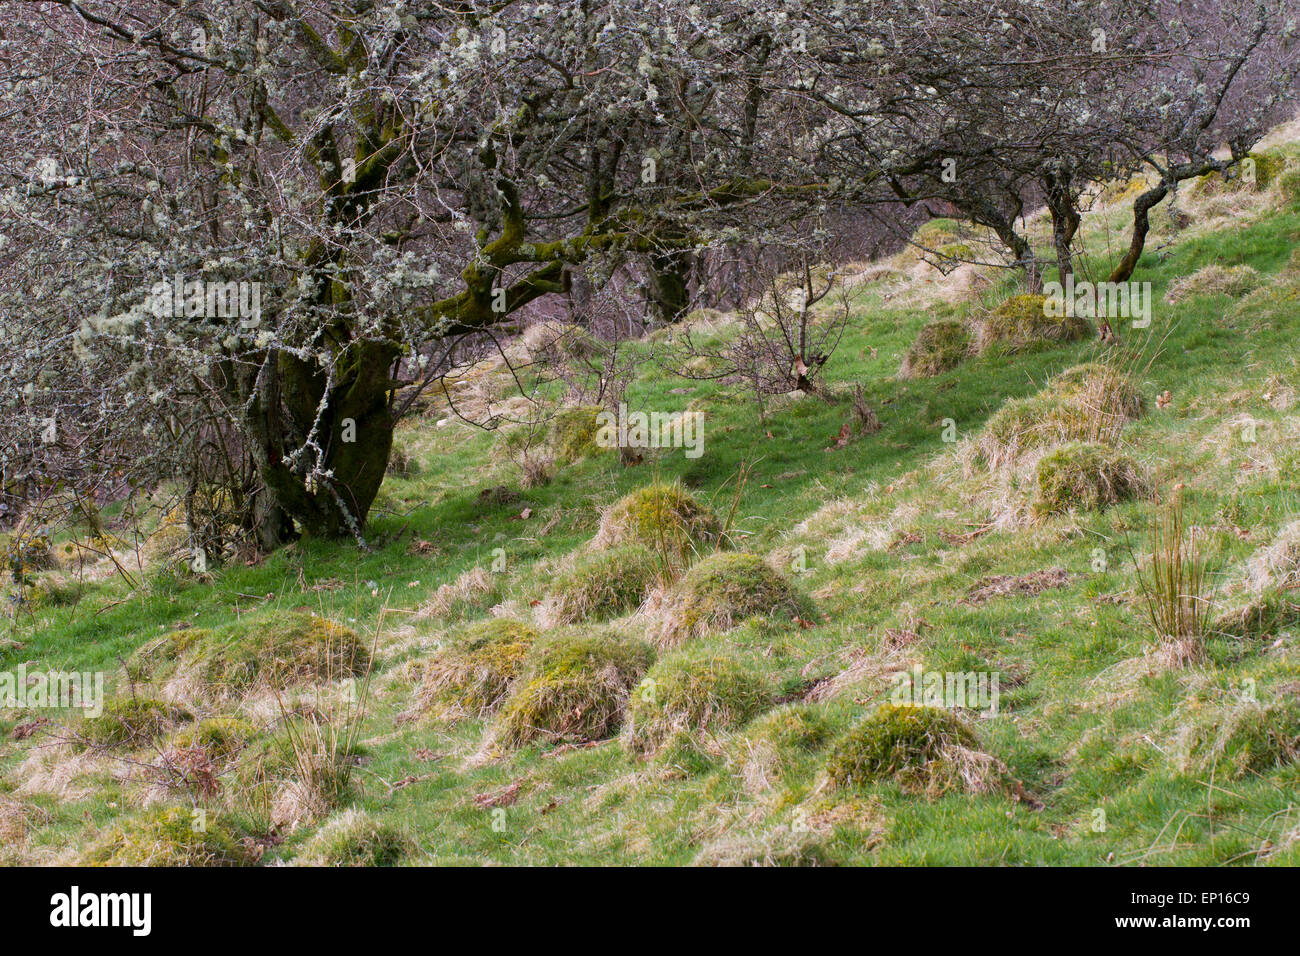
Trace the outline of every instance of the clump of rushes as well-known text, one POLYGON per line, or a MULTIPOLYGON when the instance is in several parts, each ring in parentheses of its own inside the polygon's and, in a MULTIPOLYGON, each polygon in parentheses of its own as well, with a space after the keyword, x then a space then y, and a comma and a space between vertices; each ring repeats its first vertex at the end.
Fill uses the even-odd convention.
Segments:
POLYGON ((1159 643, 1162 656, 1170 666, 1179 667, 1202 663, 1205 658, 1205 624, 1210 605, 1211 570, 1198 540, 1186 523, 1183 499, 1179 494, 1168 504, 1154 506, 1151 515, 1149 560, 1140 562, 1130 549, 1149 622, 1159 643))
POLYGON ((606 633, 561 633, 538 642, 529 653, 523 674, 500 709, 494 728, 495 741, 509 748, 535 743, 580 743, 605 739, 619 731, 631 691, 653 661, 653 650, 645 643, 606 633))

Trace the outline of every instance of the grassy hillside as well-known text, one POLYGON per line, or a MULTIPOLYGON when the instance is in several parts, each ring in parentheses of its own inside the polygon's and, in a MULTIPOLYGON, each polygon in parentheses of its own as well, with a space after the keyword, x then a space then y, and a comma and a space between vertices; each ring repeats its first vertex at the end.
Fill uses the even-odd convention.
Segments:
MULTIPOLYGON (((778 399, 762 422, 744 394, 716 382, 685 381, 648 362, 627 397, 631 408, 704 411, 704 453, 694 460, 668 449, 631 468, 602 451, 560 467, 551 483, 527 489, 500 450, 508 432, 471 428, 435 400, 399 436, 414 467, 387 479, 370 531, 372 550, 302 540, 259 563, 198 576, 149 566, 134 590, 103 560, 83 566, 54 542, 61 568, 38 573, 0 646, 0 669, 106 671, 113 705, 96 722, 45 711, 0 710, 0 861, 397 863, 1300 864, 1300 612, 1298 456, 1300 217, 1292 176, 1250 195, 1206 189, 1181 201, 1191 224, 1160 220, 1135 278, 1154 283, 1154 323, 1144 332, 1117 321, 1118 347, 1086 339, 1016 351, 996 346, 932 377, 899 377, 900 364, 922 327, 939 318, 975 323, 1016 290, 999 270, 967 266, 947 277, 910 257, 849 271, 854 321, 823 373, 835 396, 778 399), (1072 395, 1066 371, 1087 362, 1131 378, 1141 401, 1093 451, 1132 465, 1132 487, 1091 499, 1067 482, 1058 501, 1038 490, 1043 461, 1060 442, 1041 433, 1072 395), (1134 560, 1150 554, 1152 517, 1177 499, 1211 573, 1205 659, 1184 667, 1170 660, 1149 620, 1134 560), (610 560, 591 548, 607 509, 635 490, 662 483, 714 513, 675 561, 651 506, 610 560), (913 711, 888 707, 897 671, 998 673, 999 710, 913 711), (884 427, 856 431, 848 393, 858 382, 884 427), (1250 266, 1229 284, 1212 267, 1250 266)), ((1098 274, 1123 245, 1126 205, 1099 203, 1084 225, 1089 267, 1098 274)), ((724 339, 736 326, 722 316, 708 333, 724 339)), ((635 345, 648 355, 663 344, 662 334, 635 345)), ((1085 460, 1084 485, 1107 466, 1085 460)))

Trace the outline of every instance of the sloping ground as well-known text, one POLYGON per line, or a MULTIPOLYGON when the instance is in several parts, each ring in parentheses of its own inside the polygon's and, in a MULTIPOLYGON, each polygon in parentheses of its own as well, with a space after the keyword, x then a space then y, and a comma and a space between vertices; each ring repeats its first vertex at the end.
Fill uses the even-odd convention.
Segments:
MULTIPOLYGON (((0 669, 105 671, 114 706, 95 722, 37 709, 0 711, 0 861, 400 863, 1251 864, 1300 862, 1300 654, 1297 650, 1297 438, 1300 213, 1277 185, 1265 194, 1184 201, 1193 225, 1156 234, 1137 276, 1155 283, 1150 333, 1119 326, 1123 350, 1086 340, 960 357, 933 377, 896 375, 920 329, 935 318, 973 325, 1013 291, 995 271, 966 265, 955 286, 912 256, 854 280, 855 322, 823 373, 834 383, 861 383, 884 428, 837 443, 851 406, 814 398, 777 402, 761 424, 751 404, 717 383, 683 382, 648 364, 628 396, 632 408, 704 411, 704 455, 665 450, 630 468, 600 450, 560 468, 553 482, 525 490, 500 450, 504 438, 431 412, 400 435, 415 468, 387 481, 372 530, 373 552, 303 541, 254 567, 228 568, 209 580, 153 571, 144 593, 131 593, 105 569, 35 572, 49 587, 0 644, 0 669), (1204 666, 1172 669, 1156 654, 1129 548, 1141 554, 1153 499, 1179 491, 1215 572, 1216 627, 1204 666), (999 674, 999 706, 944 711, 890 707, 897 672, 999 674), (1185 280, 1209 267, 1254 269, 1251 287, 1185 280), (1126 372, 1133 395, 1099 385, 1097 364, 1126 372)), ((1114 249, 1125 206, 1097 205, 1084 232, 1097 261, 1114 249)))

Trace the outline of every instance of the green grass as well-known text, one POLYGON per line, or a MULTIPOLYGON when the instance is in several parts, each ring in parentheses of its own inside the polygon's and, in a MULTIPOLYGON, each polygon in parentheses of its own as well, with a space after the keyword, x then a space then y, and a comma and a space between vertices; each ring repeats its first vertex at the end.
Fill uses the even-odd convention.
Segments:
MULTIPOLYGON (((401 443, 418 467, 387 479, 367 533, 372 548, 304 540, 253 566, 222 568, 208 582, 148 575, 138 591, 112 575, 86 582, 76 603, 19 613, 0 644, 0 671, 19 666, 108 672, 112 694, 131 695, 121 664, 139 647, 179 627, 253 634, 300 608, 341 623, 377 648, 355 774, 355 808, 381 840, 344 845, 334 857, 389 863, 676 864, 719 858, 733 841, 765 847, 804 820, 797 857, 841 864, 1235 864, 1300 862, 1300 767, 1288 761, 1241 761, 1248 773, 1170 756, 1208 682, 1236 694, 1249 685, 1264 705, 1295 690, 1300 677, 1295 630, 1284 628, 1262 640, 1209 636, 1205 670, 1157 667, 1128 548, 1143 552, 1151 504, 1141 500, 987 530, 990 500, 978 475, 967 476, 944 432, 969 441, 1006 402, 1036 394, 1054 374, 1102 354, 1094 341, 1051 345, 1019 356, 975 356, 931 378, 899 379, 899 363, 927 321, 968 319, 978 303, 913 305, 867 284, 854 290, 854 320, 822 373, 830 385, 861 383, 884 428, 834 448, 851 407, 813 397, 774 403, 760 425, 753 404, 717 382, 686 382, 649 362, 626 396, 629 408, 705 410, 705 453, 696 460, 667 450, 632 468, 600 454, 560 467, 552 483, 524 490, 498 448, 503 436, 456 423, 437 428, 437 411, 401 426, 401 443), (692 644, 692 653, 746 663, 763 682, 766 712, 797 706, 816 733, 774 734, 760 714, 741 727, 719 721, 698 761, 640 760, 615 738, 557 748, 537 738, 515 749, 494 745, 490 715, 445 717, 418 709, 422 667, 498 602, 527 615, 596 533, 603 508, 650 482, 677 483, 720 518, 732 515, 728 535, 737 550, 771 558, 816 605, 815 620, 755 617, 692 644), (884 775, 828 796, 822 785, 831 748, 890 699, 890 673, 916 665, 932 671, 999 671, 1003 686, 997 717, 964 716, 1015 785, 975 794, 952 788, 926 796, 884 775), (1055 569, 1070 572, 1062 586, 968 601, 972 588, 992 577, 1055 569), (441 616, 415 613, 438 589, 477 567, 492 575, 491 595, 455 601, 441 616)), ((1225 231, 1149 248, 1135 278, 1155 284, 1152 334, 1115 327, 1151 361, 1138 382, 1148 408, 1118 439, 1160 493, 1182 482, 1187 516, 1224 579, 1299 511, 1295 418, 1286 396, 1300 390, 1294 350, 1300 311, 1266 320, 1221 295, 1162 302, 1169 283, 1211 263, 1252 266, 1268 283, 1286 267, 1300 233, 1300 213, 1273 212, 1225 231), (1240 440, 1243 419, 1256 422, 1254 444, 1240 440)), ((83 763, 66 791, 10 794, 41 807, 18 851, 26 862, 62 861, 140 818, 140 788, 114 771, 157 756, 147 749, 83 763)), ((10 733, 37 713, 0 711, 0 795, 33 779, 33 752, 76 719, 67 714, 23 741, 10 733)), ((207 804, 223 838, 266 836, 260 809, 239 805, 236 766, 207 804)), ((262 862, 316 859, 338 834, 320 817, 263 846, 262 862)), ((1089 216, 1088 261, 1101 272, 1115 244, 1122 211, 1089 216)), ((648 619, 631 612, 608 623, 609 634, 644 640, 648 619)), ((248 719, 274 735, 277 707, 249 707, 248 719)), ((1014 291, 1000 279, 985 305, 1014 291)))

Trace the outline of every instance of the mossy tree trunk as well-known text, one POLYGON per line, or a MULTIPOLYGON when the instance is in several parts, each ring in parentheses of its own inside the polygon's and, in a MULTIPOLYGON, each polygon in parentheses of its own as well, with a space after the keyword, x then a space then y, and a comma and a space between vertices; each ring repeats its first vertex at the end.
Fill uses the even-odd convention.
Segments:
POLYGON ((274 547, 293 535, 295 526, 309 535, 323 537, 360 536, 383 479, 393 440, 394 421, 390 410, 391 371, 399 353, 388 343, 364 341, 349 345, 336 362, 332 378, 321 368, 283 351, 269 356, 259 375, 256 392, 248 406, 246 426, 251 439, 251 454, 262 484, 250 501, 250 520, 264 549, 274 547), (289 449, 298 457, 285 458, 289 449))

